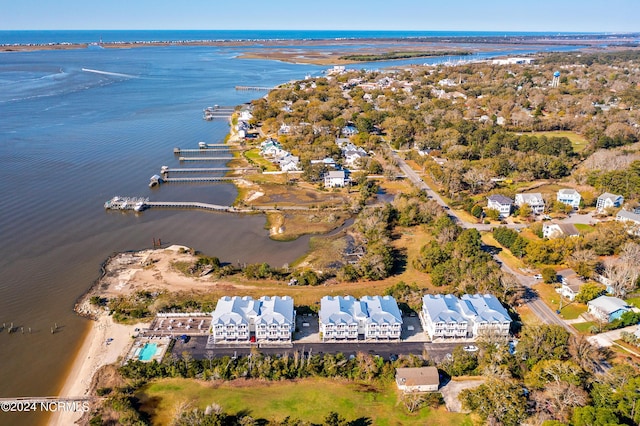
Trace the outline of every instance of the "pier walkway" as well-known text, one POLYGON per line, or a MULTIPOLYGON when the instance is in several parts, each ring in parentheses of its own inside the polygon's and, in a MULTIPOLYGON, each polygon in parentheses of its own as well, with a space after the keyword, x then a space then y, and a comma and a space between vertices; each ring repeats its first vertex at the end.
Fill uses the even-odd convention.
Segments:
POLYGON ((200 182, 216 182, 231 181, 236 180, 241 178, 239 177, 217 177, 209 176, 207 177, 193 177, 175 178, 171 178, 165 177, 161 179, 162 183, 179 183, 200 182))
POLYGON ((273 87, 255 86, 235 86, 235 90, 240 91, 270 91, 274 89, 273 87))
POLYGON ((192 173, 215 172, 222 172, 245 171, 255 171, 259 169, 256 167, 231 168, 227 167, 215 167, 213 168, 165 168, 161 169, 161 174, 180 173, 192 173))
POLYGON ((220 147, 218 148, 210 148, 188 149, 174 148, 174 154, 189 153, 201 153, 201 154, 213 152, 225 152, 240 151, 244 148, 236 147, 232 147, 228 146, 225 148, 220 147))
POLYGON ((230 156, 228 157, 179 157, 179 161, 224 161, 222 160, 229 161, 231 160, 235 157, 230 156))

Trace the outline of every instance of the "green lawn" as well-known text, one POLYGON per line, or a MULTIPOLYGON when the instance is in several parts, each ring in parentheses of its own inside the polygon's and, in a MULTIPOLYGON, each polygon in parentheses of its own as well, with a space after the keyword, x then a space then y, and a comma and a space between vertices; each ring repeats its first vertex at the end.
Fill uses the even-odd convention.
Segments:
POLYGON ((582 234, 586 234, 594 231, 595 229, 595 227, 587 224, 575 224, 576 229, 582 234))
POLYGON ((253 418, 276 419, 281 420, 288 416, 307 421, 321 423, 330 410, 337 412, 348 420, 353 420, 367 416, 376 426, 417 425, 441 425, 445 426, 464 425, 471 426, 472 423, 468 415, 447 412, 444 408, 436 409, 424 408, 417 413, 409 414, 401 403, 394 383, 375 385, 338 380, 314 378, 295 381, 267 382, 260 381, 206 382, 184 379, 164 379, 155 381, 143 388, 138 395, 142 403, 141 410, 149 414, 153 425, 170 425, 176 408, 181 402, 188 401, 193 409, 197 407, 203 409, 214 402, 222 407, 224 411, 232 414, 246 410, 253 418))
POLYGON ((573 324, 574 328, 577 330, 582 333, 589 333, 589 329, 593 326, 598 324, 592 321, 588 322, 580 323, 573 324))
POLYGON ((636 307, 640 308, 640 297, 636 297, 634 298, 630 298, 625 300, 628 304, 636 307))
POLYGON ((258 147, 244 152, 243 155, 251 162, 259 167, 264 167, 264 171, 277 171, 279 170, 274 164, 260 156, 258 147))

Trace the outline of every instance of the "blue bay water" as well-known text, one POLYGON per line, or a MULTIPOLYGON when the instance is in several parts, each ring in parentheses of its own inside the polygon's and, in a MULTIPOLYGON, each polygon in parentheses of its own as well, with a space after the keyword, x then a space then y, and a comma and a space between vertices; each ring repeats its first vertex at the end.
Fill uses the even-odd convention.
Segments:
MULTIPOLYGON (((219 143, 229 130, 227 121, 202 121, 202 108, 215 104, 233 106, 252 100, 263 93, 235 91, 235 85, 272 86, 310 74, 317 75, 326 67, 237 58, 244 48, 225 47, 170 46, 129 49, 86 49, 0 53, 0 237, 0 322, 33 330, 30 334, 0 332, 0 397, 53 395, 60 390, 61 381, 90 322, 73 315, 73 304, 99 275, 99 264, 113 252, 148 248, 155 237, 166 243, 184 244, 227 262, 267 262, 278 267, 299 257, 307 249, 309 237, 286 243, 270 241, 263 216, 241 216, 191 211, 148 211, 138 215, 104 211, 103 203, 115 195, 149 197, 154 200, 202 201, 227 205, 235 200, 236 189, 230 184, 169 185, 153 190, 148 187, 149 177, 157 173, 162 165, 179 166, 173 147, 194 148, 198 142, 219 143), (57 323, 61 332, 52 335, 49 329, 57 323)), ((102 36, 104 40, 126 41, 140 40, 141 32, 80 32, 49 32, 0 32, 0 43, 91 42, 102 36)), ((210 39, 210 33, 189 32, 145 33, 149 37, 172 39, 210 39)), ((232 35, 216 33, 216 37, 259 38, 302 38, 303 33, 245 33, 232 35)), ((443 60, 434 58, 429 59, 358 65, 364 69, 443 60)), ((25 419, 39 419, 22 416, 1 418, 1 424, 25 424, 25 419)), ((517 50, 490 52, 486 56, 530 52, 541 48, 531 47, 517 50)))

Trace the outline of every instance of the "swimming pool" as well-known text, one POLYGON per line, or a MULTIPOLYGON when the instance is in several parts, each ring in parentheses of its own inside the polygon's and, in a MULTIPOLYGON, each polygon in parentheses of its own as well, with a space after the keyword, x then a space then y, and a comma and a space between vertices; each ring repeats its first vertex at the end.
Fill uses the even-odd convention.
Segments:
POLYGON ((139 354, 139 360, 143 361, 147 361, 151 360, 156 353, 157 349, 157 344, 155 343, 146 343, 144 347, 142 349, 139 354))

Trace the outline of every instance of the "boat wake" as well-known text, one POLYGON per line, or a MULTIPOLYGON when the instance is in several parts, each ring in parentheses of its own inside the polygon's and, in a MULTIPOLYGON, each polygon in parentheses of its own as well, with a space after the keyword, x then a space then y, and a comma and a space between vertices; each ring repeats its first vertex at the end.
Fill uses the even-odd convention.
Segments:
POLYGON ((82 68, 82 71, 105 75, 120 77, 131 78, 138 78, 137 76, 121 73, 112 72, 97 70, 85 68, 82 68))

